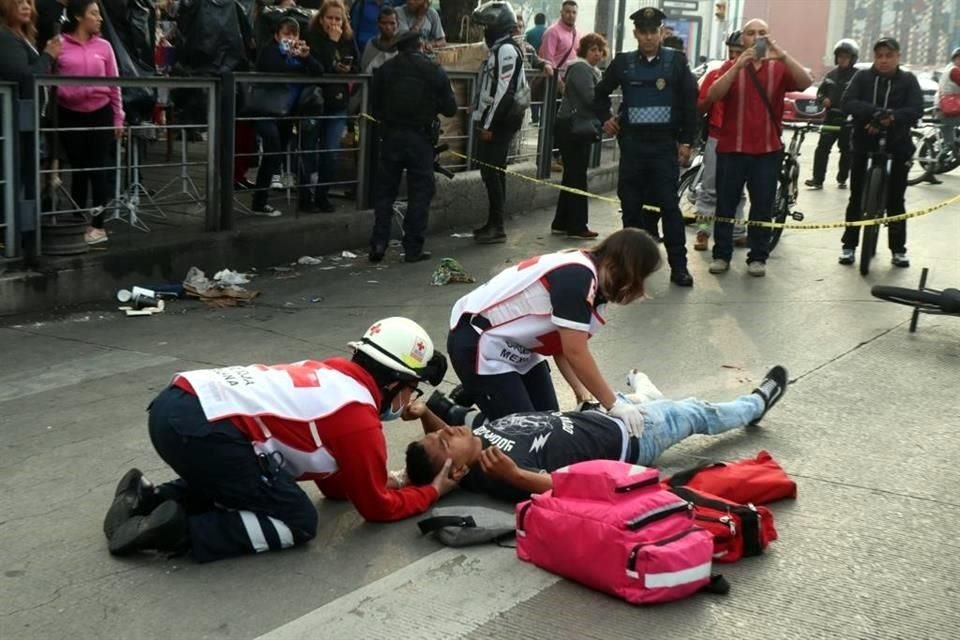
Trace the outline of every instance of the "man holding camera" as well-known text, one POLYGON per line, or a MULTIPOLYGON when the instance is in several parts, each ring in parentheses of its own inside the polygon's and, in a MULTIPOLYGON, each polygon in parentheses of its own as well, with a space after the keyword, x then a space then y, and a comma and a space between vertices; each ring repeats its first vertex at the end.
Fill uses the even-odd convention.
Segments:
MULTIPOLYGON (((887 179, 886 212, 889 216, 905 213, 905 194, 910 163, 915 149, 911 137, 911 131, 923 114, 923 96, 918 80, 912 73, 899 67, 900 45, 894 38, 883 37, 874 44, 874 62, 870 68, 858 71, 853 77, 843 97, 842 106, 843 114, 853 116, 851 186, 846 215, 847 222, 861 219, 863 190, 869 152, 876 151, 881 131, 886 133, 886 148, 893 158, 889 175, 887 179)), ((906 253, 906 221, 888 223, 888 235, 893 265, 902 268, 910 267, 906 253)), ((852 226, 845 229, 842 240, 843 246, 839 264, 853 265, 861 227, 852 226)))
MULTIPOLYGON (((721 218, 733 219, 745 184, 751 204, 748 220, 769 222, 773 211, 779 172, 783 156, 783 144, 781 140, 784 97, 786 92, 806 89, 813 82, 810 74, 769 36, 767 24, 761 20, 749 20, 742 29, 742 39, 745 50, 735 61, 727 61, 720 70, 722 74, 710 88, 707 97, 710 103, 723 102, 724 115, 717 146, 717 200, 716 215, 721 218)), ((771 228, 750 225, 748 229, 748 271, 751 276, 760 277, 765 276, 771 228)), ((719 221, 715 225, 715 242, 709 271, 715 275, 728 271, 733 253, 733 224, 719 221)))

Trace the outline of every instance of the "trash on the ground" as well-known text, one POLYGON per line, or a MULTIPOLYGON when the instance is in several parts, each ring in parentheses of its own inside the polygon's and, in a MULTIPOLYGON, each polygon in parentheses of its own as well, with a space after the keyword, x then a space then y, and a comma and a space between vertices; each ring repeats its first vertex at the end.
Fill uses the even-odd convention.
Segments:
POLYGON ((318 270, 333 270, 337 268, 336 266, 324 266, 326 267, 322 267, 318 270))
POLYGON ((323 258, 306 255, 300 257, 297 261, 298 264, 303 265, 318 265, 323 262, 323 258))
POLYGON ((379 281, 375 280, 368 280, 367 283, 372 284, 379 284, 379 281))
POLYGON ((228 284, 222 281, 213 281, 206 277, 205 273, 193 265, 189 270, 183 284, 185 290, 188 295, 202 300, 210 306, 221 307, 235 306, 247 303, 260 294, 258 291, 249 290, 237 285, 228 284))
POLYGON ((303 274, 296 272, 292 272, 288 273, 281 273, 275 276, 274 280, 281 280, 299 278, 303 274))
POLYGON ((454 233, 449 237, 453 238, 462 239, 468 238, 472 238, 475 236, 471 233, 461 233, 457 232, 459 233, 454 233))
POLYGON ((249 283, 251 275, 246 273, 242 273, 229 269, 224 269, 219 271, 213 276, 213 280, 224 285, 229 285, 236 286, 249 283))
POLYGON ((350 251, 343 250, 341 254, 343 258, 351 259, 355 259, 359 257, 358 255, 350 251))
POLYGON ((294 268, 290 266, 274 266, 269 269, 275 272, 282 273, 294 271, 294 268))
POLYGON ((313 303, 318 303, 322 301, 323 301, 324 298, 319 296, 317 297, 315 297, 311 298, 310 302, 313 303))
POLYGON ((155 300, 155 306, 139 307, 126 305, 118 307, 119 310, 124 311, 126 316, 149 316, 158 313, 162 313, 165 309, 165 303, 163 299, 155 300))
POLYGON ((442 286, 451 283, 474 283, 477 281, 473 277, 469 275, 458 261, 452 258, 443 258, 431 277, 431 284, 434 286, 442 286))
POLYGON ((332 256, 331 255, 330 260, 338 262, 342 260, 342 257, 340 256, 332 256))

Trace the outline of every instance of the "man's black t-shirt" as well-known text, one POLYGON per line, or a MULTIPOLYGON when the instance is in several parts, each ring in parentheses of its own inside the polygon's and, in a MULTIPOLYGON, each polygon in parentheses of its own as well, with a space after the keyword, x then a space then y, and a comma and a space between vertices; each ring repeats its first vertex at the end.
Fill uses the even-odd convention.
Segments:
MULTIPOLYGON (((538 472, 549 472, 577 462, 596 459, 621 460, 624 455, 624 432, 617 422, 597 410, 580 412, 541 412, 513 414, 474 428, 473 433, 483 441, 483 447, 497 446, 523 469, 538 472)), ((518 502, 530 497, 527 493, 485 475, 477 464, 463 479, 459 485, 467 490, 486 493, 500 499, 518 502)))

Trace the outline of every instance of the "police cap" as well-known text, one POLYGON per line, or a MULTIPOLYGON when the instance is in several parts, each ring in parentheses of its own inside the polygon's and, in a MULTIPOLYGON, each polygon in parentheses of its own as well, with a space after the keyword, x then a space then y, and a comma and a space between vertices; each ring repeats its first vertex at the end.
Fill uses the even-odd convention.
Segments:
POLYGON ((653 7, 645 7, 630 15, 630 18, 634 23, 635 28, 655 28, 660 27, 663 21, 668 16, 662 11, 653 7))
POLYGON ((418 45, 423 39, 423 34, 418 30, 412 30, 401 33, 394 41, 394 45, 398 51, 407 51, 416 49, 418 45))

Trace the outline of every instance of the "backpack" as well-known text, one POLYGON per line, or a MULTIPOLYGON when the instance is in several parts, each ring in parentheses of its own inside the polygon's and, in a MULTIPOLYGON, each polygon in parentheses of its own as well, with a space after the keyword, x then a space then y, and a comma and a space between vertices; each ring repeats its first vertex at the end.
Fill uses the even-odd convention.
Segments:
POLYGON ((774 524, 773 516, 767 508, 750 504, 742 505, 711 494, 686 487, 671 488, 672 492, 693 505, 693 518, 696 525, 710 532, 713 536, 714 549, 713 556, 714 562, 733 563, 744 557, 760 556, 768 545, 778 537, 774 524))
POLYGON ((675 474, 666 481, 669 487, 686 487, 711 494, 742 505, 751 503, 761 505, 785 498, 796 498, 797 485, 767 451, 760 451, 755 458, 744 459, 728 463, 709 463, 675 474))
POLYGON ((635 604, 649 604, 676 600, 703 590, 726 594, 730 586, 720 577, 712 578, 713 535, 694 525, 691 507, 687 501, 661 488, 657 470, 611 460, 592 460, 565 467, 552 473, 553 489, 516 506, 517 554, 519 558, 554 573, 635 604))
POLYGON ((497 107, 491 122, 494 125, 508 131, 516 131, 522 128, 526 113, 531 101, 531 94, 529 85, 520 86, 519 80, 521 75, 525 73, 523 67, 524 53, 511 38, 495 46, 491 52, 494 60, 494 80, 492 88, 495 94, 500 71, 499 66, 499 50, 504 46, 513 46, 517 51, 517 62, 506 93, 497 107))

